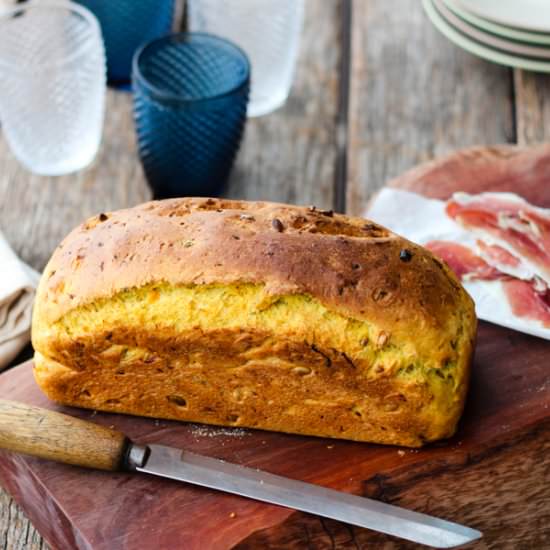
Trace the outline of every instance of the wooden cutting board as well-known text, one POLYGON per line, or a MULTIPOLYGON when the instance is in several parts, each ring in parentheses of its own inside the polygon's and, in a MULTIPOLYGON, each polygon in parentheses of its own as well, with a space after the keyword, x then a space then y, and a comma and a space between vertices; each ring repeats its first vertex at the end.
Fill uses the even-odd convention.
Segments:
MULTIPOLYGON (((458 434, 451 440, 417 450, 255 431, 231 430, 57 407, 43 396, 34 383, 31 361, 0 375, 0 396, 60 411, 119 429, 140 443, 159 442, 356 494, 364 495, 481 529, 485 537, 471 548, 550 548, 550 342, 481 322, 470 393, 458 434)), ((10 491, 46 539, 56 548, 105 550, 271 548, 413 548, 417 547, 370 531, 246 499, 151 476, 96 472, 1 452, 0 457, 0 483, 10 491)), ((404 187, 442 198, 457 189, 512 189, 539 205, 550 207, 550 147, 527 151, 508 147, 466 151, 416 169, 392 182, 391 186, 404 187)))

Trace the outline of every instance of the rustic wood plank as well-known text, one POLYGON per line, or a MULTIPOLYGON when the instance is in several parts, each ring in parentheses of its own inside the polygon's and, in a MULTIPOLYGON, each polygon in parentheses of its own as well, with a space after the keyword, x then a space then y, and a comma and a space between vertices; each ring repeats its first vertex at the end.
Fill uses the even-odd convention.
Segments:
POLYGON ((49 546, 43 539, 15 502, 4 490, 0 490, 0 548, 7 550, 48 550, 49 546))
POLYGON ((301 204, 314 204, 326 208, 334 207, 335 160, 337 155, 336 132, 336 120, 338 104, 338 73, 340 58, 339 24, 341 3, 336 0, 325 1, 307 0, 303 31, 293 86, 286 104, 278 110, 266 116, 248 120, 244 140, 226 194, 231 197, 255 200, 270 200, 301 204))
POLYGON ((400 5, 382 0, 353 0, 351 89, 349 127, 347 208, 350 213, 361 214, 368 198, 388 180, 416 164, 465 146, 515 141, 514 132, 510 70, 479 59, 454 46, 433 27, 422 10, 421 3, 415 0, 405 0, 400 5))
POLYGON ((549 139, 550 135, 550 74, 540 74, 514 69, 514 84, 515 96, 517 141, 519 145, 530 145, 540 143, 549 139))

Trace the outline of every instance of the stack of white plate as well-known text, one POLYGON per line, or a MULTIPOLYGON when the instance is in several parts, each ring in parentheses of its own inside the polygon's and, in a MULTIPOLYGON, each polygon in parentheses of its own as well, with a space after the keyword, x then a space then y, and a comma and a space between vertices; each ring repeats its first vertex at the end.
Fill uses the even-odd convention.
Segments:
POLYGON ((423 0, 424 9, 433 24, 450 40, 462 48, 482 58, 504 65, 542 72, 550 72, 550 0, 423 0))

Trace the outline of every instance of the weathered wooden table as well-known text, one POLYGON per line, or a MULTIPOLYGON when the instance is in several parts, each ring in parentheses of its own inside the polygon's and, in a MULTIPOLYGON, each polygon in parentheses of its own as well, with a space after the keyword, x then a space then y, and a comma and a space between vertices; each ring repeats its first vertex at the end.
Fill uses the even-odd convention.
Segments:
MULTIPOLYGON (((244 140, 226 195, 231 197, 311 204, 359 215, 372 193, 390 179, 414 165, 463 147, 481 144, 514 143, 523 145, 541 142, 550 134, 550 77, 500 67, 471 56, 452 45, 430 25, 417 0, 308 0, 300 54, 293 89, 285 106, 273 114, 248 121, 244 140)), ((0 140, 0 227, 18 254, 36 269, 42 269, 56 245, 70 229, 94 213, 134 205, 151 197, 137 157, 131 112, 131 97, 125 93, 109 90, 103 144, 94 165, 79 173, 57 178, 30 175, 15 161, 4 142, 0 140)), ((8 494, 0 490, 0 548, 36 550, 48 547, 8 494)), ((353 548, 354 541, 334 538, 328 531, 311 543, 313 548, 353 548)))

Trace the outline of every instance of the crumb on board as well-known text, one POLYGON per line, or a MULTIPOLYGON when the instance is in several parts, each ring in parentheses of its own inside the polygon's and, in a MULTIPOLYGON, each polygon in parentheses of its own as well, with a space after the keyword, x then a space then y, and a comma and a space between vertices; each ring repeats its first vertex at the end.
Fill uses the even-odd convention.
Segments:
POLYGON ((401 457, 405 456, 405 451, 400 449, 400 450, 397 451, 397 454, 401 457))
POLYGON ((231 512, 229 515, 230 518, 234 518, 236 517, 236 513, 235 512, 231 512))
POLYGON ((334 445, 327 445, 327 449, 333 449, 334 447, 334 445))
POLYGON ((228 428, 195 424, 191 424, 191 433, 196 438, 207 437, 211 438, 223 436, 238 438, 240 438, 251 435, 249 431, 242 428, 228 428))

